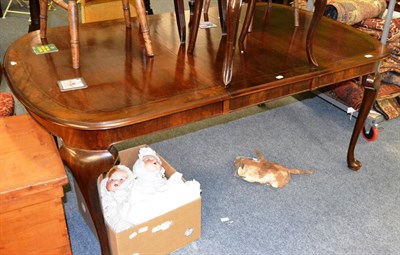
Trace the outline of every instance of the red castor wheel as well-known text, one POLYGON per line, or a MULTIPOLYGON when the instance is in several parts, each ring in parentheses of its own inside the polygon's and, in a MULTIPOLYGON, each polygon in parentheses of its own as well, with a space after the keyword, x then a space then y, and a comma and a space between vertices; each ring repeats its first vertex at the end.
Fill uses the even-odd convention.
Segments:
POLYGON ((364 126, 363 131, 363 136, 365 139, 366 140, 370 142, 374 141, 378 138, 379 134, 379 132, 377 128, 375 127, 371 127, 369 131, 367 132, 366 128, 364 126))

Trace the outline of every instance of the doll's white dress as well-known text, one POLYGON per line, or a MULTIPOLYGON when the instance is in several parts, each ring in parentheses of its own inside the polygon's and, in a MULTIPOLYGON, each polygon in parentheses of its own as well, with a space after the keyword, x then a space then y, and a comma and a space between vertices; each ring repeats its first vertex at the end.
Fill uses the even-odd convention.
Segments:
POLYGON ((132 169, 132 174, 128 178, 116 191, 112 192, 106 190, 107 177, 101 181, 101 196, 104 218, 108 225, 118 233, 131 227, 145 222, 175 209, 200 197, 200 184, 194 180, 185 182, 182 178, 182 174, 178 172, 174 173, 168 180, 164 174, 166 169, 162 168, 160 172, 150 172, 145 170, 143 161, 141 160, 144 155, 157 155, 151 148, 142 148, 139 153, 139 158, 135 163, 132 169))
POLYGON ((124 182, 123 182, 119 188, 113 192, 107 191, 106 186, 108 180, 108 176, 101 181, 100 190, 101 188, 101 201, 103 212, 104 218, 107 224, 113 229, 117 232, 120 232, 130 228, 135 225, 128 220, 131 206, 129 201, 132 188, 134 184, 135 179, 131 176, 124 182))

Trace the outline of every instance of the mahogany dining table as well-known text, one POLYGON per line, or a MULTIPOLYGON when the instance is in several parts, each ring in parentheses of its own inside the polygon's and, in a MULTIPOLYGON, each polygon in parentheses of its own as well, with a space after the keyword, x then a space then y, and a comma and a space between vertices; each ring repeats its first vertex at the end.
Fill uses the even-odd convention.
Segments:
MULTIPOLYGON (((283 97, 316 90, 346 80, 360 78, 364 87, 364 96, 350 141, 347 154, 347 166, 354 171, 360 169, 361 164, 354 156, 356 143, 375 98, 379 87, 379 76, 375 75, 382 59, 389 55, 387 48, 374 38, 351 27, 323 17, 316 28, 313 44, 313 53, 319 65, 315 67, 309 63, 306 51, 307 31, 312 19, 312 12, 300 11, 298 28, 293 26, 293 8, 287 6, 258 4, 255 10, 252 32, 246 37, 246 53, 235 52, 231 83, 226 87, 222 80, 223 61, 226 39, 219 28, 200 29, 193 54, 188 54, 177 33, 174 15, 169 13, 147 16, 155 54, 154 58, 147 58, 138 25, 126 30, 124 20, 80 24, 81 67, 73 70, 71 63, 68 26, 48 28, 47 40, 41 40, 38 31, 30 32, 17 40, 7 49, 4 60, 5 76, 14 95, 25 107, 28 113, 49 132, 61 140, 59 152, 63 161, 69 168, 82 193, 95 226, 103 255, 110 253, 97 187, 97 177, 111 168, 118 161, 118 152, 115 145, 132 138, 183 125, 283 97), (82 89, 61 91, 57 81, 82 78, 88 86, 82 89), (32 47, 51 43, 58 48, 57 52, 37 55, 33 52, 32 47), (374 82, 368 82, 367 75, 375 78, 374 82)), ((211 8, 208 14, 209 20, 216 25, 219 21, 217 8, 211 8)), ((265 123, 265 132, 268 132, 268 123, 265 123)))

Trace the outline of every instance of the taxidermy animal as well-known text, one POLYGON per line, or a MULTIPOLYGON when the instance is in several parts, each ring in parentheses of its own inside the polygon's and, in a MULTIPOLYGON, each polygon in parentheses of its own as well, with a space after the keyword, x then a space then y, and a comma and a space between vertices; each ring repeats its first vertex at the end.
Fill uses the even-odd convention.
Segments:
POLYGON ((240 156, 236 158, 234 163, 236 170, 235 175, 240 177, 245 180, 249 182, 258 182, 258 183, 270 185, 275 188, 283 188, 289 182, 291 177, 290 174, 311 174, 314 172, 310 170, 305 170, 291 169, 287 168, 280 164, 266 160, 262 154, 256 149, 255 151, 259 159, 248 158, 240 156))

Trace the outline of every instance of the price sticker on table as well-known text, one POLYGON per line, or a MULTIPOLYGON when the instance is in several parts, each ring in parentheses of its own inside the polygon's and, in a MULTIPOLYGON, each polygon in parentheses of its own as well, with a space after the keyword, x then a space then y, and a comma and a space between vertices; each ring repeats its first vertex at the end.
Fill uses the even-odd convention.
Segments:
POLYGON ((81 89, 86 88, 88 87, 86 83, 83 78, 79 77, 81 78, 76 78, 64 80, 61 80, 57 82, 61 91, 65 91, 81 89))
POLYGON ((49 53, 51 53, 58 52, 58 48, 53 44, 48 44, 46 45, 32 46, 32 48, 35 54, 38 55, 49 53))

